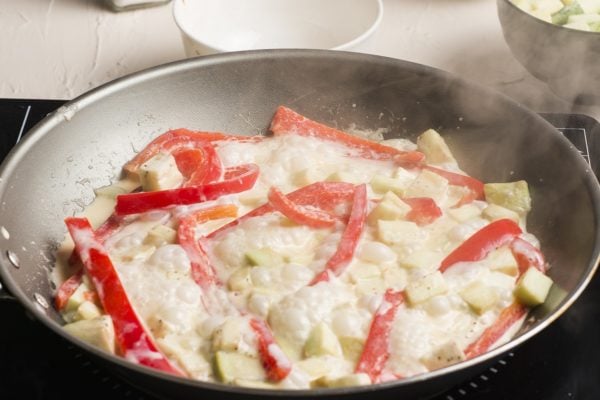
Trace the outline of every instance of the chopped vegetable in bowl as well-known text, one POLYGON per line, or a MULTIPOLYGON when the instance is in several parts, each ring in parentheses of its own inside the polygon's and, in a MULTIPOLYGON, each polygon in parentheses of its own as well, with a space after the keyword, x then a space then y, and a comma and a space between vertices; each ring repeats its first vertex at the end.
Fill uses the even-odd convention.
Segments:
POLYGON ((472 358, 508 341, 518 330, 530 308, 543 303, 552 284, 538 240, 525 229, 531 201, 526 181, 485 183, 463 173, 443 138, 433 129, 425 131, 414 144, 406 139, 368 140, 318 123, 281 106, 271 122, 272 136, 238 136, 178 129, 162 134, 124 166, 127 178, 97 192, 102 208, 92 204, 85 215, 65 219, 73 243, 65 243, 59 253, 60 270, 72 274, 61 282, 55 301, 71 334, 132 362, 190 378, 248 387, 296 389, 364 385, 414 376, 472 358))
POLYGON ((523 10, 536 17, 551 23, 573 29, 595 32, 600 32, 600 0, 510 0, 517 6, 523 10))

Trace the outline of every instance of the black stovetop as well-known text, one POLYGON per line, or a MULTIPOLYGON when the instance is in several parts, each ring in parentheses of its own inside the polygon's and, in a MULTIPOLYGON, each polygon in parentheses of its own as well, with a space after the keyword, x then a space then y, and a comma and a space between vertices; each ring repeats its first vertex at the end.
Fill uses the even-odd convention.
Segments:
MULTIPOLYGON (((596 276, 583 294, 569 310, 549 327, 482 373, 438 396, 432 400, 593 400, 600 399, 600 277, 596 276)), ((16 301, 0 301, 0 314, 2 322, 0 326, 0 399, 58 399, 63 400, 93 398, 143 399, 152 400, 153 396, 129 385, 104 367, 97 365, 86 355, 30 317, 16 301)), ((4 157, 13 146, 36 122, 61 105, 63 101, 0 99, 0 159, 4 157)), ((592 118, 582 115, 541 114, 573 142, 592 166, 595 173, 599 176, 600 144, 600 124, 592 118)))

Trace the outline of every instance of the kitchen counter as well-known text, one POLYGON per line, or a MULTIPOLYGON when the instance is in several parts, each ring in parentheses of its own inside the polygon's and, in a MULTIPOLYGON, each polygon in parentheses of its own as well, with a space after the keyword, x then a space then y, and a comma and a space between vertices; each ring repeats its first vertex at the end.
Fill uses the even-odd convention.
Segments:
MULTIPOLYGON (((115 13, 106 8, 101 0, 0 0, 0 98, 26 98, 71 99, 106 82, 149 67, 186 58, 180 36, 172 17, 170 5, 119 13, 115 13)), ((495 0, 384 0, 384 15, 378 30, 353 51, 375 54, 407 60, 436 67, 456 74, 499 91, 538 112, 572 112, 586 114, 600 120, 600 104, 577 106, 557 97, 542 83, 529 74, 513 57, 503 38, 497 15, 495 0)))

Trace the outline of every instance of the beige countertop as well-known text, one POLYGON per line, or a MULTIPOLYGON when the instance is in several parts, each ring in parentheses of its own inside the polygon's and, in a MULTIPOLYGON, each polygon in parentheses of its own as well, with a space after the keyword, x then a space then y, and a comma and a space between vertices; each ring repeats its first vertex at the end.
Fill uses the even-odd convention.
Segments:
MULTIPOLYGON (((0 0, 0 98, 36 98, 71 99, 97 86, 122 76, 150 67, 185 58, 180 36, 172 17, 171 5, 119 13, 115 13, 104 7, 101 0, 0 0)), ((497 15, 495 0, 384 0, 384 16, 378 29, 368 40, 352 50, 407 60, 439 68, 500 91, 535 111, 542 112, 574 112, 587 114, 600 120, 600 104, 576 106, 555 96, 545 84, 535 79, 515 60, 503 38, 497 15)))

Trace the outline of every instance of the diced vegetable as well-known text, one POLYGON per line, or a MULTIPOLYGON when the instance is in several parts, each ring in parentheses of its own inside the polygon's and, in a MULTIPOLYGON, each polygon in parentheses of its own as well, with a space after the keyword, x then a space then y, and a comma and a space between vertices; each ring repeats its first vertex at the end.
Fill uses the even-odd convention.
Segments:
POLYGON ((446 199, 448 191, 448 179, 426 169, 423 169, 417 177, 405 191, 403 198, 405 199, 413 197, 420 198, 424 197, 433 199, 438 202, 442 202, 446 199))
POLYGON ((148 245, 159 246, 175 243, 177 239, 177 231, 167 226, 159 224, 153 227, 148 233, 148 234, 144 240, 144 243, 148 245))
POLYGON ((324 323, 318 323, 312 330, 304 346, 304 353, 306 357, 322 356, 329 355, 339 357, 343 354, 337 337, 331 329, 324 323))
POLYGON ((510 219, 516 223, 520 223, 520 218, 518 214, 514 211, 496 204, 490 204, 482 211, 482 215, 487 219, 491 221, 502 219, 510 219))
POLYGON ((484 284, 479 281, 475 281, 463 289, 459 293, 462 298, 471 308, 474 311, 478 314, 483 314, 494 306, 495 306, 499 299, 497 292, 491 287, 484 284))
POLYGON ((459 347, 455 341, 451 340, 433 350, 431 355, 422 359, 423 364, 430 370, 435 370, 457 363, 466 359, 464 352, 459 347))
POLYGON ((101 314, 101 310, 92 302, 87 300, 81 303, 77 309, 76 319, 80 319, 89 320, 100 317, 102 313, 101 314))
POLYGON ((424 276, 420 279, 412 282, 408 284, 405 290, 407 300, 413 305, 424 302, 430 298, 447 292, 448 288, 443 276, 438 270, 434 272, 424 276))
POLYGON ((514 256, 512 251, 506 245, 495 250, 490 252, 487 257, 488 262, 491 270, 501 272, 508 275, 513 276, 517 276, 519 273, 519 267, 517 261, 514 256))
POLYGON ((231 383, 236 380, 240 379, 250 381, 263 381, 265 378, 265 372, 258 359, 250 356, 234 352, 224 351, 217 351, 215 355, 215 373, 219 380, 225 383, 231 383))
POLYGON ((242 291, 247 289, 252 286, 252 282, 250 273, 252 268, 246 267, 242 267, 237 270, 231 274, 228 280, 228 286, 230 290, 237 291, 242 291))
POLYGON ((544 302, 553 283, 552 279, 547 276, 534 267, 530 267, 520 278, 517 283, 515 290, 515 296, 520 303, 525 305, 531 307, 541 304, 544 302))
POLYGON ((448 214, 454 219, 459 222, 465 222, 480 215, 481 215, 481 210, 476 206, 472 204, 466 204, 459 207, 448 210, 448 214))
POLYGON ((552 15, 552 23, 559 25, 563 25, 567 23, 570 15, 584 14, 584 11, 580 5, 577 1, 574 1, 570 4, 566 5, 560 10, 552 15))
MULTIPOLYGON (((72 217, 65 220, 85 269, 92 281, 105 311, 112 319, 114 327, 116 338, 124 357, 134 362, 177 375, 182 375, 181 371, 172 365, 164 355, 159 351, 137 316, 120 281, 119 277, 106 251, 95 236, 92 227, 86 219, 72 217)), ((90 321, 81 321, 78 323, 84 323, 90 321)))
POLYGON ((248 326, 248 322, 245 317, 229 316, 216 330, 213 336, 212 343, 212 348, 218 350, 234 352, 238 351, 243 340, 244 334, 248 326))
POLYGON ((365 341, 361 338, 350 336, 340 336, 339 340, 343 353, 344 357, 348 360, 354 363, 357 363, 363 351, 365 341))
POLYGON ((485 199, 490 203, 498 205, 514 211, 524 217, 531 208, 531 201, 527 181, 520 180, 522 181, 503 183, 487 183, 484 185, 485 199))
POLYGON ((247 263, 251 266, 262 266, 271 267, 278 266, 283 264, 284 260, 283 256, 269 248, 264 247, 257 249, 251 249, 245 252, 245 256, 247 263))
POLYGON ((403 196, 405 191, 408 186, 406 183, 399 179, 389 177, 377 174, 371 178, 371 180, 369 183, 371 187, 375 193, 381 193, 392 192, 399 196, 403 196))
POLYGON ((172 155, 165 153, 158 153, 140 166, 139 170, 140 182, 144 191, 156 191, 177 188, 183 183, 184 177, 179 171, 175 159, 172 155))
POLYGON ((115 333, 112 320, 109 316, 101 316, 96 318, 87 320, 86 319, 64 325, 63 327, 67 332, 81 340, 91 345, 99 348, 113 354, 115 353, 115 333))
POLYGON ((456 164, 456 161, 446 143, 439 133, 432 129, 428 129, 417 138, 417 145, 420 151, 422 151, 425 155, 427 162, 434 164, 438 164, 449 163, 456 164))
POLYGON ((371 384, 371 380, 368 374, 364 373, 356 373, 333 378, 326 376, 318 380, 317 386, 322 386, 332 388, 343 387, 358 386, 362 386, 371 384))
POLYGON ((415 243, 421 235, 418 225, 413 222, 398 220, 390 221, 382 220, 378 220, 377 225, 377 235, 380 240, 389 245, 394 245, 401 244, 399 245, 415 243))
POLYGON ((368 222, 373 225, 377 224, 377 220, 393 220, 402 219, 411 211, 411 207, 400 199, 397 195, 390 191, 383 196, 383 197, 379 203, 375 207, 368 216, 368 222))

